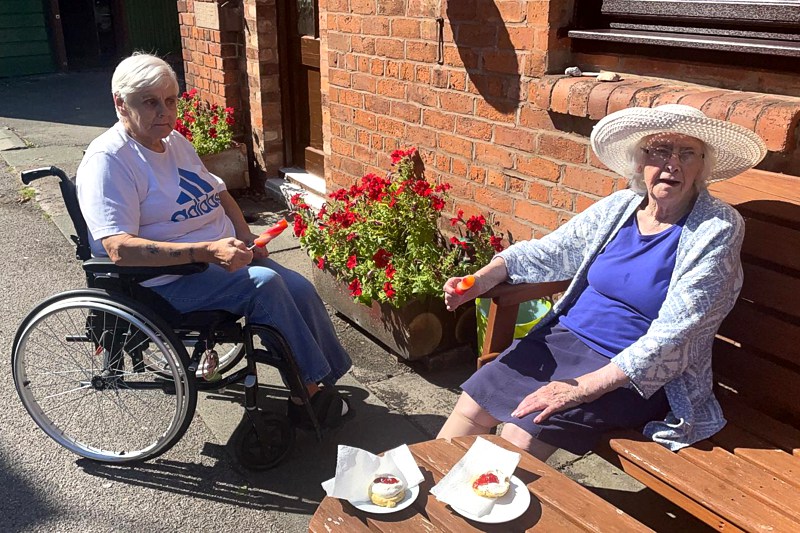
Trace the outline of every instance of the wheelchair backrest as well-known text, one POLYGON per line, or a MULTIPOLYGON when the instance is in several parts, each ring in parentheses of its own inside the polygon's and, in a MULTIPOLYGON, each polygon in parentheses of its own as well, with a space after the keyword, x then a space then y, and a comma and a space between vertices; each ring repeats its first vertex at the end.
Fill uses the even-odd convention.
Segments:
POLYGON ((80 261, 85 261, 91 258, 91 253, 88 235, 88 230, 78 202, 77 191, 74 181, 68 177, 64 171, 54 166, 21 172, 21 178, 24 184, 28 185, 33 181, 37 179, 49 176, 57 176, 60 180, 59 184, 62 197, 76 233, 71 237, 76 246, 76 256, 80 261))

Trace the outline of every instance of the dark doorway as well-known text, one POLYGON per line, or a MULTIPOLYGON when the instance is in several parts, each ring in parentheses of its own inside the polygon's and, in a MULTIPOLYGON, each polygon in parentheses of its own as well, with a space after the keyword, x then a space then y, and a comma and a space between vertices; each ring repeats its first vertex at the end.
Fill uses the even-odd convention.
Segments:
POLYGON ((320 81, 320 45, 318 21, 319 13, 318 0, 288 0, 278 3, 279 27, 283 33, 281 41, 281 65, 283 126, 287 164, 304 169, 309 173, 322 177, 324 173, 324 157, 322 141, 322 107, 320 81))
POLYGON ((70 69, 76 69, 89 68, 108 65, 116 58, 117 54, 115 31, 115 22, 112 15, 112 0, 59 0, 59 9, 60 13, 67 59, 70 69))

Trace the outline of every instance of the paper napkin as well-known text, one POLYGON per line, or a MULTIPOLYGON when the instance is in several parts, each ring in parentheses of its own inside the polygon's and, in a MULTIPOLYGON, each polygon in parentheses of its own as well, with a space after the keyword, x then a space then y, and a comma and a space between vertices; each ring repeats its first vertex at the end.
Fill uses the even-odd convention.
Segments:
POLYGON ((338 450, 336 472, 335 477, 322 483, 323 488, 328 496, 347 500, 351 502, 370 502, 369 487, 376 474, 392 474, 397 476, 409 489, 420 484, 424 478, 407 445, 403 445, 388 451, 381 457, 361 449, 347 446, 339 445, 338 450))
POLYGON ((467 452, 439 483, 432 488, 430 492, 440 501, 479 517, 489 513, 494 505, 496 499, 481 497, 472 490, 472 482, 473 478, 489 470, 497 470, 510 478, 520 460, 520 454, 506 450, 482 438, 478 437, 467 452))

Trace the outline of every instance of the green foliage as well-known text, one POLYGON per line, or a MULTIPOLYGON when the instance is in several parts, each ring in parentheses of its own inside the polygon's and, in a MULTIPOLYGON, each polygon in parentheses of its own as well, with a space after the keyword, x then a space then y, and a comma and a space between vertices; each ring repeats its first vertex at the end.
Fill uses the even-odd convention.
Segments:
POLYGON ((188 92, 184 92, 178 101, 178 117, 176 121, 175 129, 190 141, 199 155, 216 154, 232 146, 233 128, 234 121, 233 117, 234 109, 230 107, 223 108, 215 104, 211 105, 200 100, 196 88, 188 92))
POLYGON ((375 299, 399 307, 415 296, 427 295, 441 296, 444 283, 449 277, 466 275, 487 263, 495 252, 502 249, 502 235, 496 235, 482 214, 465 219, 461 210, 450 222, 455 234, 448 239, 440 230, 439 224, 450 186, 446 183, 433 186, 418 171, 416 149, 395 152, 391 155, 395 170, 385 178, 372 174, 365 175, 359 184, 333 192, 328 201, 317 214, 297 195, 291 199, 295 212, 294 230, 304 248, 319 268, 330 269, 349 286, 351 294, 356 300, 368 305, 375 299))

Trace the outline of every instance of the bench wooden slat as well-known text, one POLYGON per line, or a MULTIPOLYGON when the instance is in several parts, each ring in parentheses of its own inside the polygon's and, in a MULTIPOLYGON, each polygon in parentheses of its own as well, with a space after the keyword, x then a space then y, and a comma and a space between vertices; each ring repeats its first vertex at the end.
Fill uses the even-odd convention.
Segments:
POLYGON ((760 469, 794 487, 794 502, 795 512, 800 513, 800 496, 797 492, 800 488, 800 459, 776 447, 771 443, 752 434, 746 429, 729 422, 725 428, 711 438, 712 442, 739 457, 755 465, 760 469))
POLYGON ((748 405, 730 391, 719 390, 714 391, 722 406, 725 417, 730 423, 747 428, 748 432, 763 440, 768 441, 779 448, 800 458, 800 430, 768 416, 748 405))
POLYGON ((800 391, 800 375, 772 362, 766 360, 744 348, 739 348, 718 340, 714 345, 713 368, 718 380, 739 393, 743 401, 775 418, 782 419, 782 415, 787 413, 800 418, 800 403, 794 393, 788 391, 800 391))
MULTIPOLYGON (((729 485, 739 488, 752 499, 759 501, 796 522, 800 528, 800 489, 767 470, 736 455, 710 441, 706 440, 680 451, 679 455, 729 485), (745 478, 748 483, 740 483, 745 478)), ((778 453, 790 460, 796 460, 791 456, 778 450, 778 453)), ((734 432, 731 428, 729 435, 734 432)))
POLYGON ((748 263, 743 263, 744 277, 744 282, 740 298, 789 315, 800 318, 800 278, 795 277, 760 266, 748 263))
MULTIPOLYGON (((535 479, 529 480, 521 478, 535 496, 545 504, 557 509, 573 523, 571 530, 578 526, 588 531, 614 532, 653 531, 621 511, 611 507, 597 495, 582 487, 574 487, 574 482, 564 475, 548 467, 542 462, 531 456, 523 456, 518 467, 534 474, 535 479), (575 498, 576 489, 581 491, 581 497, 575 498), (567 493, 570 497, 563 497, 567 493)), ((510 444, 498 436, 488 435, 482 437, 505 449, 513 449, 510 444)), ((475 440, 475 436, 452 439, 467 450, 475 440)))
POLYGON ((649 486, 654 478, 666 485, 665 489, 686 497, 691 501, 679 501, 681 505, 701 507, 706 511, 702 513, 696 508, 692 510, 693 514, 713 527, 721 529, 731 526, 747 531, 798 531, 800 523, 765 505, 753 505, 751 496, 740 489, 740 484, 733 484, 697 467, 683 456, 684 452, 675 453, 651 442, 637 432, 625 432, 610 440, 611 449, 628 462, 631 470, 627 472, 649 486), (637 474, 646 473, 651 479, 637 474))
POLYGON ((778 217, 797 224, 796 210, 791 209, 792 205, 800 205, 800 177, 752 169, 732 178, 724 181, 711 184, 708 189, 716 197, 735 207, 775 217, 777 213, 785 213, 778 217))
POLYGON ((800 327, 769 314, 746 302, 740 301, 725 319, 719 329, 719 334, 735 341, 746 347, 756 347, 760 351, 768 353, 795 365, 800 365, 800 327))
POLYGON ((363 518, 355 515, 360 512, 347 502, 334 498, 324 498, 311 520, 309 524, 309 531, 312 533, 365 533, 370 531, 363 518))
POLYGON ((743 254, 768 261, 777 265, 800 272, 800 232, 793 229, 752 218, 745 218, 746 230, 742 250, 743 254))

